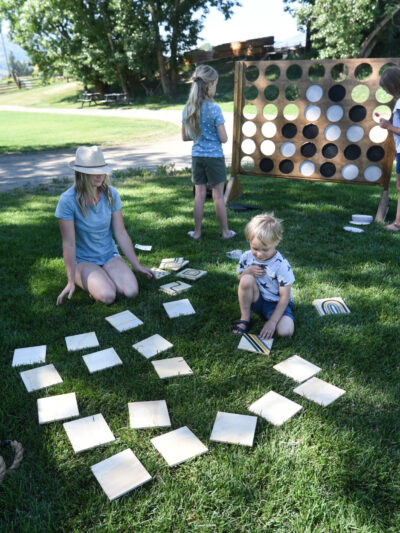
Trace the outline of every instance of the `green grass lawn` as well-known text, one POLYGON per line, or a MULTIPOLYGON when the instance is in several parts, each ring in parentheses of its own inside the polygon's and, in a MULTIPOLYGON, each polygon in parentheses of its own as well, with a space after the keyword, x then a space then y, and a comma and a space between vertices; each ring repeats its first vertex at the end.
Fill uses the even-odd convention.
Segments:
MULTIPOLYGON (((174 299, 158 291, 159 285, 176 279, 174 274, 153 283, 140 277, 141 294, 134 302, 121 298, 111 307, 96 303, 78 288, 72 300, 57 308, 54 301, 66 282, 61 250, 61 240, 54 212, 59 194, 67 185, 43 186, 31 194, 19 192, 0 194, 1 372, 0 436, 22 442, 26 454, 20 469, 7 475, 0 487, 0 527, 1 531, 131 532, 333 532, 394 533, 400 531, 400 440, 399 255, 400 235, 384 231, 381 224, 368 225, 363 234, 346 233, 342 229, 354 213, 374 214, 379 200, 380 188, 243 177, 244 201, 258 204, 284 219, 284 237, 279 249, 291 263, 297 280, 293 287, 297 331, 292 339, 275 339, 270 358, 237 350, 238 338, 230 334, 230 324, 238 317, 236 263, 226 258, 226 252, 235 248, 247 249, 243 228, 254 212, 229 212, 230 224, 239 234, 233 241, 221 241, 211 201, 207 201, 203 239, 198 243, 187 238, 186 231, 192 228, 192 187, 188 175, 166 176, 137 173, 128 176, 120 174, 113 182, 121 194, 126 225, 134 243, 153 244, 152 252, 138 252, 144 266, 157 266, 162 258, 184 256, 192 266, 209 271, 183 296, 189 298, 197 314, 169 320, 161 304, 174 299), (171 469, 150 443, 150 438, 165 433, 166 429, 130 430, 127 402, 166 399, 173 429, 186 425, 210 448, 208 453, 171 469), (303 410, 279 428, 258 417, 254 448, 210 442, 209 437, 218 410, 249 415, 247 407, 271 389, 303 405, 303 410), (79 454, 74 454, 61 422, 38 426, 36 399, 75 391, 82 417, 102 412, 117 441, 79 454), (151 482, 110 504, 91 472, 90 466, 130 447, 153 477, 151 482), (293 393, 294 382, 273 370, 272 366, 295 353, 323 368, 318 377, 346 390, 346 395, 325 409, 293 393), (55 365, 64 383, 28 394, 18 373, 27 367, 11 368, 14 348, 47 344, 47 362, 55 365), (131 345, 158 332, 175 346, 158 358, 182 356, 193 369, 193 376, 160 381, 150 362, 133 350, 131 345), (90 375, 80 356, 95 350, 67 353, 64 336, 95 331, 102 349, 114 346, 124 365, 90 375), (352 311, 349 315, 319 318, 312 304, 313 299, 340 295, 352 311), (120 334, 105 321, 105 317, 128 308, 145 322, 143 326, 120 334)), ((260 332, 262 321, 254 316, 252 332, 260 332)), ((7 463, 13 460, 8 449, 3 450, 7 463)), ((394 212, 395 198, 393 190, 390 208, 394 212)))
POLYGON ((109 117, 87 116, 77 116, 41 113, 0 112, 0 153, 15 153, 64 148, 75 148, 80 145, 87 144, 118 145, 149 142, 170 137, 179 133, 179 128, 175 124, 159 121, 149 121, 136 119, 109 117))

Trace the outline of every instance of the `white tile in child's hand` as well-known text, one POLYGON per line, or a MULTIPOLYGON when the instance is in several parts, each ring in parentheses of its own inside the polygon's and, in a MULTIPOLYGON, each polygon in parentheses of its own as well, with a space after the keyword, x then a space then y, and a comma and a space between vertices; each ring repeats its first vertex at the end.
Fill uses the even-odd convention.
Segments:
POLYGON ((125 494, 151 480, 151 476, 142 464, 137 458, 130 448, 119 453, 92 466, 91 469, 98 482, 109 499, 111 501, 125 494))
POLYGON ((321 368, 309 362, 302 358, 297 355, 293 355, 284 361, 277 364, 273 367, 274 369, 299 383, 300 383, 310 378, 319 372, 321 368))
POLYGON ((157 373, 161 379, 165 379, 178 376, 192 375, 194 373, 182 357, 175 357, 177 358, 172 358, 160 360, 152 361, 152 363, 157 373))
POLYGON ((63 424, 65 430, 68 436, 75 453, 77 453, 116 440, 111 430, 105 420, 102 414, 94 415, 69 422, 63 424))
POLYGON ((133 348, 140 352, 142 355, 148 359, 156 355, 161 352, 166 350, 174 346, 168 341, 158 334, 156 334, 139 342, 133 345, 133 348))
POLYGON ((162 285, 159 288, 160 291, 172 296, 175 296, 190 289, 192 287, 191 285, 181 281, 175 281, 168 284, 162 285))
POLYGON ((96 336, 95 332, 91 332, 87 333, 81 334, 65 337, 66 342, 68 351, 76 351, 99 346, 99 343, 96 336))
POLYGON ((341 389, 318 378, 314 377, 294 389, 294 392, 320 405, 325 406, 329 405, 341 396, 345 394, 345 390, 341 389))
POLYGON ((163 303, 163 305, 169 317, 169 318, 173 318, 185 315, 190 315, 195 314, 195 311, 188 299, 183 299, 181 300, 173 301, 171 302, 163 303))
POLYGON ((174 466, 194 457, 206 453, 208 449, 191 431, 187 426, 185 426, 154 438, 151 441, 153 445, 165 459, 170 466, 174 466))
POLYGON ((144 251, 151 251, 152 249, 152 245, 147 245, 135 244, 135 248, 144 251))
POLYGON ((251 405, 250 405, 249 410, 257 415, 261 416, 274 425, 279 426, 281 425, 302 409, 302 406, 273 391, 269 391, 269 392, 251 405))
POLYGON ((156 279, 160 279, 170 274, 171 273, 167 271, 156 267, 152 267, 151 269, 154 273, 156 277, 156 279))
POLYGON ((105 320, 109 322, 111 325, 121 332, 131 329, 143 324, 143 322, 130 311, 128 310, 106 317, 105 320))
POLYGON ((34 364, 39 363, 44 363, 46 358, 46 345, 36 346, 23 348, 19 348, 14 350, 12 365, 14 367, 18 366, 34 364))
POLYGON ((52 363, 48 365, 42 366, 37 368, 25 371, 20 373, 22 379, 28 392, 30 392, 51 386, 63 382, 63 380, 52 363))
POLYGON ((218 412, 214 424, 210 438, 213 441, 252 446, 257 422, 257 417, 253 416, 237 414, 222 412, 218 412))
POLYGON ((85 363, 90 373, 93 373, 101 370, 119 365, 122 365, 122 362, 114 348, 107 349, 82 356, 85 363))
POLYGON ((49 423, 54 421, 63 420, 79 416, 79 411, 75 393, 68 393, 64 394, 37 399, 38 417, 39 424, 49 423))
POLYGON ((258 353, 263 353, 269 356, 272 346, 273 342, 273 338, 266 340, 267 339, 262 339, 257 335, 248 333, 244 333, 241 337, 238 347, 238 349, 258 353))
POLYGON ((133 428, 138 429, 154 427, 170 427, 171 425, 170 419, 166 402, 165 400, 160 400, 158 401, 130 402, 128 404, 130 423, 130 427, 133 428))

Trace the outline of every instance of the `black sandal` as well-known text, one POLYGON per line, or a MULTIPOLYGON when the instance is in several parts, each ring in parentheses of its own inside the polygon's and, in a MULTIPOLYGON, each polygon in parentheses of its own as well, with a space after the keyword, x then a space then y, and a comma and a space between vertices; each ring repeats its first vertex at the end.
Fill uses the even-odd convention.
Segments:
POLYGON ((239 320, 235 320, 231 329, 231 332, 236 335, 243 335, 243 334, 248 332, 250 327, 250 321, 249 321, 238 319, 239 320), (240 325, 241 323, 243 326, 242 328, 240 325))

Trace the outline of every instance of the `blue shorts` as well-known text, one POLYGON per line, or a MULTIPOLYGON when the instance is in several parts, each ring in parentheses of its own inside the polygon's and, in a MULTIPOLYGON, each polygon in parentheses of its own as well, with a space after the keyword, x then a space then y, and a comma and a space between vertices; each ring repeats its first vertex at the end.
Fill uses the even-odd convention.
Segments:
MULTIPOLYGON (((251 305, 251 310, 261 315, 268 320, 273 313, 278 303, 278 302, 264 300, 260 293, 258 300, 251 305)), ((290 317, 295 322, 293 311, 293 302, 289 302, 289 303, 282 316, 286 316, 290 317)))
POLYGON ((396 173, 399 174, 400 174, 400 153, 398 153, 396 159, 396 173))

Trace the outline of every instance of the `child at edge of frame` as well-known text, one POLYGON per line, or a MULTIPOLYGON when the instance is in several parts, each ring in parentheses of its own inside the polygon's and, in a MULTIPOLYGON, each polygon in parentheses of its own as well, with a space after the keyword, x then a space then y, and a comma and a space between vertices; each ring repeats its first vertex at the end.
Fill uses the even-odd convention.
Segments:
POLYGON ((221 109, 213 100, 218 82, 218 74, 215 69, 208 65, 199 65, 194 72, 189 96, 182 115, 182 141, 193 141, 192 152, 192 181, 195 187, 194 210, 194 230, 188 231, 188 236, 196 240, 201 238, 204 213, 204 206, 207 195, 207 184, 212 188, 212 194, 217 218, 220 225, 222 239, 234 238, 236 234, 228 225, 226 208, 224 198, 224 188, 226 180, 226 167, 221 143, 226 143, 228 139, 225 127, 225 121, 221 109))
POLYGON ((391 231, 400 231, 400 67, 389 67, 382 73, 379 84, 388 93, 396 98, 396 100, 393 111, 393 122, 380 117, 379 126, 392 132, 394 138, 396 150, 396 186, 398 193, 397 206, 395 219, 392 223, 385 226, 385 229, 391 231))
POLYGON ((237 268, 239 281, 238 296, 241 313, 241 317, 233 323, 232 334, 241 335, 249 331, 251 310, 267 319, 259 335, 263 339, 271 339, 275 332, 281 337, 291 337, 294 332, 294 321, 292 295, 291 287, 295 279, 293 272, 289 263, 277 249, 282 237, 282 220, 275 217, 273 213, 263 213, 252 218, 246 226, 245 231, 246 238, 250 245, 250 249, 242 254, 237 268))

